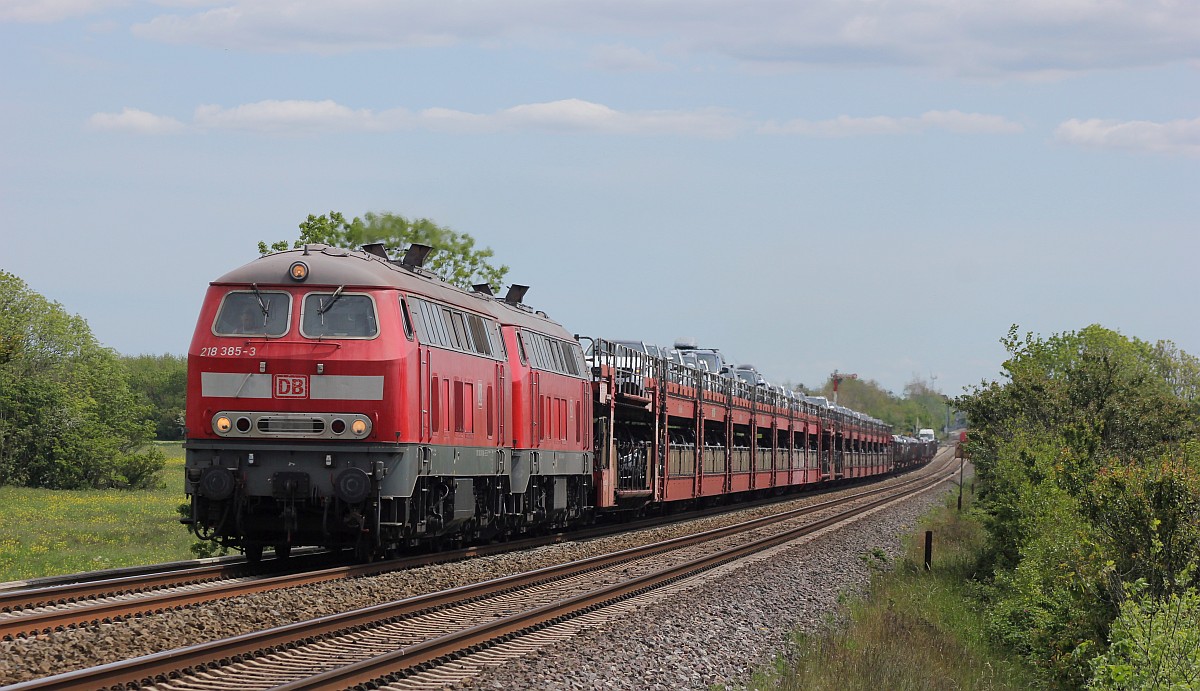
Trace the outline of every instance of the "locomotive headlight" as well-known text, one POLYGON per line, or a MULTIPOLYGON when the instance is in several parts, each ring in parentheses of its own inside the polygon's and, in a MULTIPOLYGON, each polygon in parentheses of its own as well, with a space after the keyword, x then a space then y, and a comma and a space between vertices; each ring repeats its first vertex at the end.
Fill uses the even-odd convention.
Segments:
POLYGON ((289 269, 289 275, 292 280, 299 282, 304 281, 308 276, 309 268, 303 261, 297 261, 292 263, 289 269))
POLYGON ((365 435, 367 431, 367 422, 361 419, 355 419, 351 425, 351 430, 354 435, 359 436, 365 435))
POLYGON ((226 434, 232 429, 232 423, 229 417, 222 415, 215 419, 214 424, 214 429, 220 434, 226 434))

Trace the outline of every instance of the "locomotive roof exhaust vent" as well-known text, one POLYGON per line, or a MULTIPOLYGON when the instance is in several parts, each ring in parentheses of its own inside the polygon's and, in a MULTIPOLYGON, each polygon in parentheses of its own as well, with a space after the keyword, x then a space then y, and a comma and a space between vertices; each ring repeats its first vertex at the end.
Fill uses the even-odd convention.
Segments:
POLYGON ((374 243, 369 243, 361 246, 362 250, 369 254, 373 255, 386 260, 388 259, 385 244, 378 242, 374 243))
POLYGON ((529 288, 529 286, 517 284, 512 284, 503 299, 505 302, 516 305, 516 304, 520 304, 529 288))
POLYGON ((401 262, 405 266, 415 268, 422 267, 426 259, 432 250, 431 246, 417 243, 413 243, 406 252, 401 262))
POLYGON ((489 296, 494 296, 494 293, 490 284, 488 283, 481 283, 479 284, 473 284, 472 288, 474 292, 479 293, 485 294, 489 296))

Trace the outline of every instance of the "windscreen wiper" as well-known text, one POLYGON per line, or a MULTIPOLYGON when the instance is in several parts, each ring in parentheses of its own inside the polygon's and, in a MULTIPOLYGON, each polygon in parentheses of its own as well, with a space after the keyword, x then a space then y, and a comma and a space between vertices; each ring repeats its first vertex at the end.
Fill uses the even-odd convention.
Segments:
POLYGON ((260 308, 265 318, 269 318, 269 301, 264 301, 263 297, 258 288, 256 283, 252 283, 252 287, 256 296, 260 308))
POLYGON ((329 310, 340 297, 345 286, 343 285, 339 286, 333 294, 328 303, 327 303, 322 299, 320 302, 320 306, 317 314, 322 315, 329 310))

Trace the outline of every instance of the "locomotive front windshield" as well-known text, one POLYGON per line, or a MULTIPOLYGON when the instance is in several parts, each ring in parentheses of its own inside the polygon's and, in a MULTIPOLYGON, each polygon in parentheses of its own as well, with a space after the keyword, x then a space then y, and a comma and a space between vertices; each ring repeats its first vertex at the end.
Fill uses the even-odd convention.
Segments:
POLYGON ((213 328, 213 334, 220 336, 263 336, 276 337, 284 335, 288 329, 292 296, 285 292, 273 291, 232 291, 223 298, 213 328))
POLYGON ((301 316, 301 335, 310 338, 374 338, 378 333, 374 302, 368 295, 343 293, 339 289, 331 293, 313 293, 305 296, 301 316))

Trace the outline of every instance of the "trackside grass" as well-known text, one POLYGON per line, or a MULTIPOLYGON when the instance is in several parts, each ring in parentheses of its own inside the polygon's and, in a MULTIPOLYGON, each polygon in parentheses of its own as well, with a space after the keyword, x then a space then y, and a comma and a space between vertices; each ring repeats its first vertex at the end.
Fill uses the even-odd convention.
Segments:
MULTIPOLYGON (((777 661, 773 669, 758 672, 749 687, 753 689, 779 688, 788 690, 831 689, 893 690, 962 689, 1028 689, 1040 686, 1032 672, 1015 659, 989 645, 984 636, 983 617, 970 585, 976 559, 984 542, 982 528, 971 517, 965 505, 962 515, 956 511, 957 494, 951 496, 947 506, 937 508, 924 518, 918 532, 909 538, 906 553, 892 569, 879 570, 865 599, 847 604, 845 623, 832 623, 826 633, 815 635, 795 634, 793 649, 777 661), (924 530, 934 530, 933 569, 924 571, 924 530)), ((884 554, 863 556, 881 566, 884 554)))
POLYGON ((189 548, 196 540, 178 520, 177 508, 185 499, 183 488, 183 453, 180 443, 160 445, 169 457, 160 477, 164 484, 162 489, 144 491, 94 490, 71 491, 0 487, 0 582, 125 566, 146 564, 195 558, 189 548))

